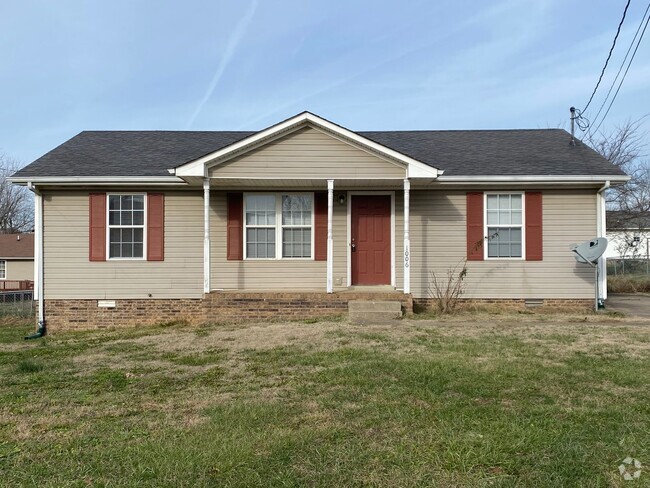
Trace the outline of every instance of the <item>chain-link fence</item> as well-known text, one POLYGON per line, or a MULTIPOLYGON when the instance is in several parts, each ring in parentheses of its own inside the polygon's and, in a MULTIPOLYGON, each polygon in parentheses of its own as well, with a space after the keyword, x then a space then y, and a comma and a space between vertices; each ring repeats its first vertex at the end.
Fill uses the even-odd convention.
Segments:
POLYGON ((629 275, 650 275, 650 260, 646 259, 618 258, 620 259, 608 258, 607 261, 607 270, 608 276, 629 275))
POLYGON ((9 316, 32 317, 34 313, 33 291, 14 291, 12 292, 4 292, 0 293, 0 317, 5 316, 9 316))

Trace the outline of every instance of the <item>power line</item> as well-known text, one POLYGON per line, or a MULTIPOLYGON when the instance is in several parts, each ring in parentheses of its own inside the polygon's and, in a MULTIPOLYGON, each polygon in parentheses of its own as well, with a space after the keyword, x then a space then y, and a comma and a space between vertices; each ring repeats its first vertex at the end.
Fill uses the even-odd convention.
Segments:
POLYGON ((603 77, 609 61, 612 55, 614 49, 628 10, 631 0, 628 0, 625 7, 621 20, 618 25, 618 27, 611 47, 595 87, 585 107, 580 112, 586 112, 595 95, 596 92, 603 77))
MULTIPOLYGON (((632 40, 628 48, 624 58, 614 79, 608 91, 606 96, 601 105, 594 119, 594 123, 596 122, 608 100, 611 93, 617 81, 626 62, 631 50, 644 23, 646 16, 650 10, 650 3, 649 3, 643 15, 638 27, 632 40)), ((589 136, 591 132, 591 128, 587 135, 589 136)))
POLYGON ((650 21, 650 16, 647 17, 645 25, 634 50, 626 69, 622 77, 615 93, 605 113, 600 121, 598 125, 592 134, 596 134, 598 130, 607 116, 618 94, 627 74, 636 54, 647 28, 650 21))

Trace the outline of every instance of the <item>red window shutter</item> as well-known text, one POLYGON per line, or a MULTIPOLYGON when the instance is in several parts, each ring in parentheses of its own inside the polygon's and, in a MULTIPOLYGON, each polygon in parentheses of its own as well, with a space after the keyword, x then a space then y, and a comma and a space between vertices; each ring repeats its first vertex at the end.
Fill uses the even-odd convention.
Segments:
POLYGON ((227 260, 243 260, 243 193, 227 193, 227 260))
POLYGON ((327 223, 328 213, 327 192, 315 192, 314 197, 314 259, 318 261, 327 261, 327 223))
POLYGON ((485 245, 483 219, 484 194, 481 192, 467 192, 467 199, 467 259, 471 261, 480 261, 484 259, 484 251, 483 246, 485 245))
POLYGON ((543 231, 542 222, 543 218, 542 201, 542 192, 526 192, 525 197, 525 217, 526 239, 526 260, 533 261, 541 261, 543 258, 543 231))
POLYGON ((149 193, 147 197, 147 261, 164 261, 164 194, 160 193, 149 193))
POLYGON ((89 261, 106 261, 106 221, 107 217, 106 208, 106 193, 91 193, 89 196, 89 261))

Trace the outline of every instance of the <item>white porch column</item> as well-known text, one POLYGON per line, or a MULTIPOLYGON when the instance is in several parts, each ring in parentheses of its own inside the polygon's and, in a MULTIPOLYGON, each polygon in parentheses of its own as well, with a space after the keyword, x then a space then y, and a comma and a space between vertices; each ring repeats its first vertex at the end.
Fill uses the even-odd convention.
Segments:
POLYGON ((407 178, 404 179, 404 259, 403 263, 404 267, 403 275, 404 283, 404 293, 407 294, 411 292, 410 281, 410 221, 409 223, 410 215, 410 180, 407 178))
POLYGON ((327 228, 327 293, 333 293, 333 200, 334 180, 327 180, 328 194, 328 205, 327 228))
POLYGON ((211 288, 211 258, 210 254, 211 250, 210 229, 210 179, 205 176, 203 183, 204 215, 204 282, 203 289, 204 293, 209 293, 211 288))

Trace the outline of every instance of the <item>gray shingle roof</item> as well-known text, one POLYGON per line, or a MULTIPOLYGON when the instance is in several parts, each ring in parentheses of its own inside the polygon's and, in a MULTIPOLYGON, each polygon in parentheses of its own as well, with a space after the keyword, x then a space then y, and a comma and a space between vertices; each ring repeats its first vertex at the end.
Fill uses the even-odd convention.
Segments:
MULTIPOLYGON (((556 175, 560 176, 595 175, 623 175, 624 173, 586 145, 579 142, 576 146, 569 146, 570 135, 562 129, 538 129, 534 130, 425 131, 390 131, 358 132, 358 134, 436 168, 444 170, 444 176, 556 175)), ((168 170, 227 146, 250 135, 255 132, 137 131, 84 131, 46 154, 16 173, 15 177, 52 176, 169 176, 168 170)))
POLYGON ((614 210, 608 210, 606 213, 606 226, 607 230, 645 230, 650 229, 650 212, 637 212, 614 210))

